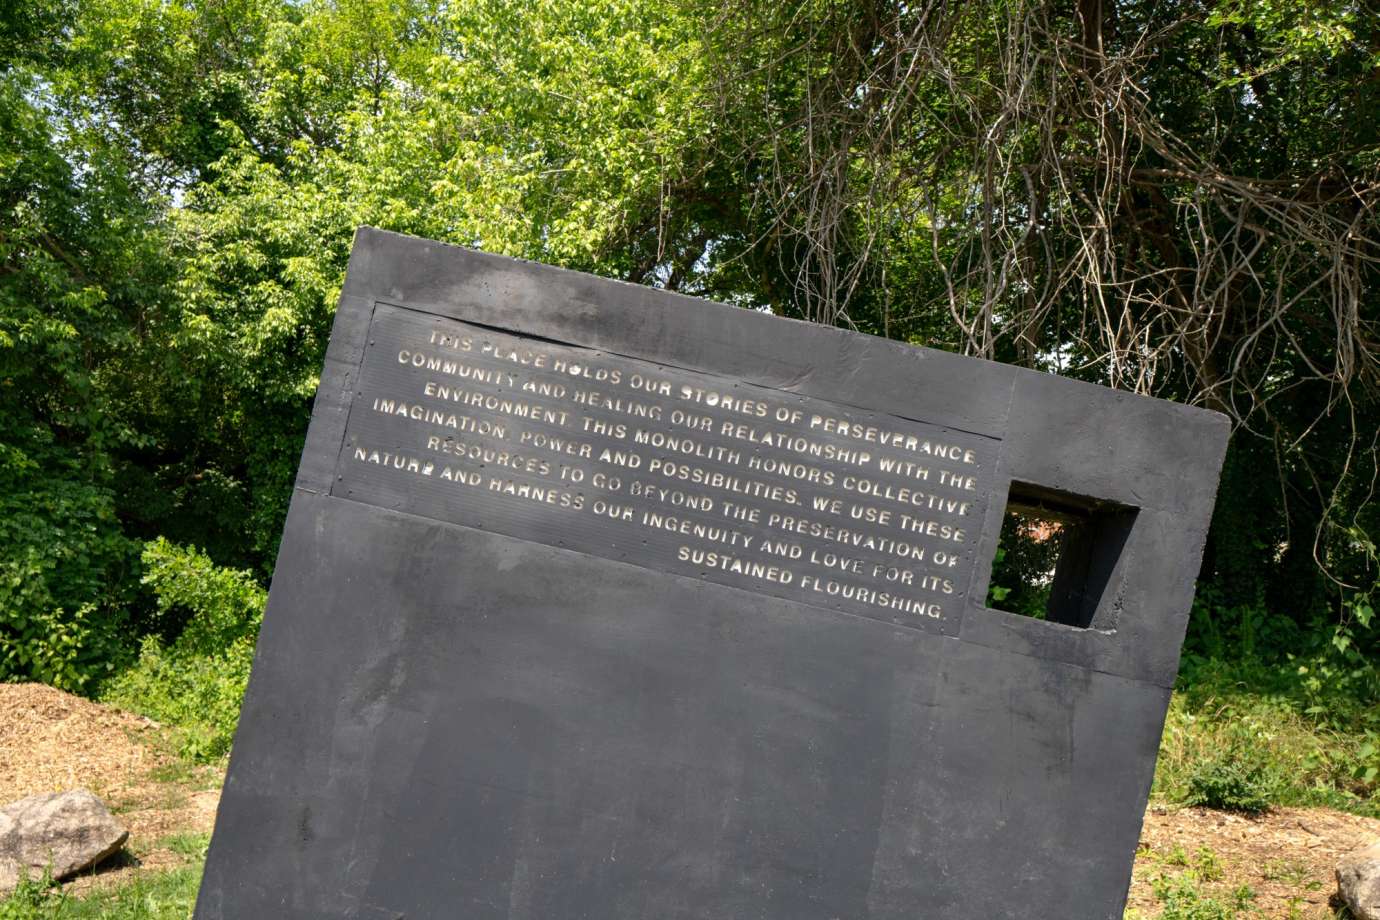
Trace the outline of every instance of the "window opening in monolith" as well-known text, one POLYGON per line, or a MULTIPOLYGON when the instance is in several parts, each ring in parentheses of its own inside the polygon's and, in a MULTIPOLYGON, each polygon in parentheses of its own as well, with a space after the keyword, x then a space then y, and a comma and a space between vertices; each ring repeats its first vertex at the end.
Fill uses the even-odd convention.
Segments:
POLYGON ((1075 627, 1114 629, 1117 611, 1115 575, 1137 512, 1133 507, 1020 482, 1011 483, 987 594, 987 607, 1019 615, 1075 627))

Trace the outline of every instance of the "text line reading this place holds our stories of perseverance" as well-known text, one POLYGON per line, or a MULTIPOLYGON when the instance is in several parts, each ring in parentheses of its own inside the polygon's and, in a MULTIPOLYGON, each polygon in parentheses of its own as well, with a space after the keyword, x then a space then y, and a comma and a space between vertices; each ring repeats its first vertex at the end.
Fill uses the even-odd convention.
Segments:
POLYGON ((333 495, 673 573, 920 627, 935 627, 960 614, 986 505, 995 441, 984 437, 709 374, 489 329, 381 303, 375 313, 342 448, 333 495))

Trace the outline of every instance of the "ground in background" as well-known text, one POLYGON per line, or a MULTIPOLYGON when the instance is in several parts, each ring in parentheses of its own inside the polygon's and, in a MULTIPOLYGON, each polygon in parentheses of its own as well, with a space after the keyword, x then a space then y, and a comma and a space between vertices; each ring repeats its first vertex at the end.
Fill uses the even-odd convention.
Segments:
MULTIPOLYGON (((173 754, 165 731, 149 720, 38 684, 0 686, 0 803, 42 792, 87 787, 106 802, 131 831, 128 856, 64 886, 76 899, 163 884, 169 872, 198 868, 213 823, 223 770, 189 766, 173 754)), ((1323 809, 1278 809, 1256 819, 1201 809, 1180 809, 1154 804, 1147 815, 1135 869, 1128 916, 1182 918, 1255 917, 1306 920, 1337 917, 1328 904, 1335 890, 1334 868, 1340 855, 1380 839, 1380 821, 1323 809)), ((102 917, 141 916, 103 905, 102 917)))
POLYGON ((1165 908, 1164 893, 1197 888, 1200 898, 1237 908, 1240 916, 1312 920, 1339 916, 1329 903, 1336 891, 1335 868, 1341 856, 1380 839, 1380 820, 1323 809, 1280 808, 1254 818, 1197 808, 1177 809, 1154 804, 1145 817, 1129 906, 1152 918, 1165 908))

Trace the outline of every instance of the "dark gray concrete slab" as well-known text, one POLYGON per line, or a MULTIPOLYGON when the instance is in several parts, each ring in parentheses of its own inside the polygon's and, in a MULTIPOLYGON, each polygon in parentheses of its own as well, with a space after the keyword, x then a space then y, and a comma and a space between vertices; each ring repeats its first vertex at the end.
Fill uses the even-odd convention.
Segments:
POLYGON ((196 913, 198 918, 488 918, 546 920, 1120 917, 1228 427, 1217 415, 1083 384, 366 229, 357 238, 294 496, 196 913), (982 607, 1006 496, 1015 481, 1130 509, 1088 629, 1032 620, 982 607))

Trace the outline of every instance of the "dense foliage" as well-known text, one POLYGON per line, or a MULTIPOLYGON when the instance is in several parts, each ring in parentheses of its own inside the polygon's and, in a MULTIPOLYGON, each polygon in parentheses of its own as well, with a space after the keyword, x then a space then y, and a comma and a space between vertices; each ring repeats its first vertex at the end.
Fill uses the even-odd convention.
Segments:
POLYGON ((203 756, 224 750, 276 546, 354 228, 368 224, 1064 373, 1228 411, 1238 420, 1207 555, 1189 648, 1200 657, 1296 655, 1344 677, 1362 699, 1376 696, 1376 451, 1380 428, 1380 224, 1380 18, 1356 4, 987 0, 959 5, 735 0, 14 0, 0 15, 0 676, 146 700, 159 687, 209 718, 187 743, 203 756))

